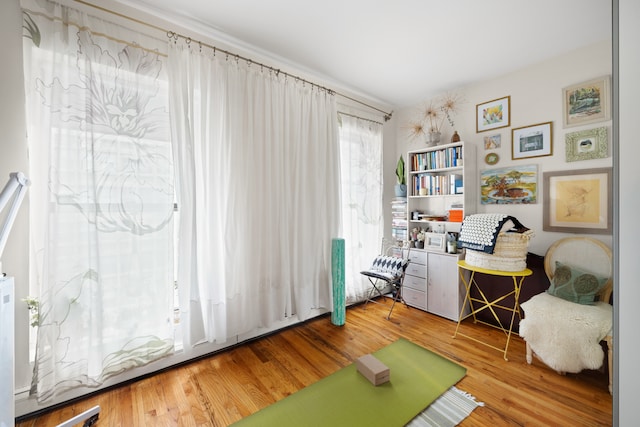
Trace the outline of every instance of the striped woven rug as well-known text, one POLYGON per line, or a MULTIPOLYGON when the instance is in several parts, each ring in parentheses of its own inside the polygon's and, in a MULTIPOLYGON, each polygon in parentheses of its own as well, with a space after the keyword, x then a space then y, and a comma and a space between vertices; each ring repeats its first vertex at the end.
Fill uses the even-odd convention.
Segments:
POLYGON ((473 410, 479 406, 484 406, 484 402, 477 402, 473 396, 453 386, 446 391, 427 408, 412 420, 406 427, 452 427, 457 425, 470 415, 473 410))

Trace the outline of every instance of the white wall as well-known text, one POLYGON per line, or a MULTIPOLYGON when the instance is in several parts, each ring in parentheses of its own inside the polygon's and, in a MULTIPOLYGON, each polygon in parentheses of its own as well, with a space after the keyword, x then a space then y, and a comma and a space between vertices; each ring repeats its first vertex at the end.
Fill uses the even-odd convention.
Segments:
MULTIPOLYGON (((492 205, 476 205, 476 212, 498 212, 513 215, 536 233, 531 241, 529 251, 543 256, 552 242, 567 234, 543 231, 543 172, 612 166, 612 157, 592 160, 566 163, 565 158, 565 133, 604 126, 609 127, 609 139, 611 134, 611 121, 591 125, 562 129, 562 87, 612 73, 611 42, 607 41, 578 50, 501 77, 452 91, 464 98, 460 110, 454 117, 455 127, 463 141, 475 144, 477 148, 477 166, 479 170, 518 165, 538 165, 538 192, 536 204, 492 205), (544 122, 552 122, 553 156, 511 160, 511 129, 544 122), (476 105, 510 95, 511 109, 511 127, 476 133, 476 105), (488 151, 484 149, 483 140, 485 135, 501 134, 501 148, 490 151, 498 153, 500 160, 496 165, 490 166, 483 161, 488 151)), ((397 135, 398 149, 404 152, 426 146, 421 140, 408 141, 406 124, 411 120, 419 117, 419 109, 430 101, 426 99, 422 104, 404 108, 397 113, 398 129, 397 135)), ((443 140, 449 141, 454 130, 446 122, 443 126, 443 140)), ((591 235, 611 245, 611 236, 591 235)))
MULTIPOLYGON (((0 186, 4 186, 11 172, 22 171, 28 175, 28 164, 25 131, 23 78, 22 65, 22 19, 18 0, 4 0, 0 6, 0 53, 2 60, 2 68, 0 82, 0 160, 0 186)), ((22 387, 28 384, 30 377, 30 369, 28 361, 28 342, 19 338, 28 333, 28 311, 25 304, 18 302, 28 294, 28 206, 29 192, 26 197, 7 243, 2 259, 2 268, 7 275, 15 277, 15 306, 16 352, 16 387, 22 387)))
POLYGON ((618 59, 619 77, 619 152, 616 157, 619 175, 619 200, 617 212, 619 217, 618 250, 615 254, 618 269, 614 291, 615 304, 614 333, 614 369, 617 381, 614 385, 614 425, 625 426, 638 426, 638 398, 640 383, 640 370, 638 363, 640 336, 637 318, 637 305, 640 300, 640 287, 638 283, 638 243, 640 239, 640 227, 638 227, 638 213, 640 209, 640 199, 637 195, 637 190, 640 186, 640 176, 638 172, 640 155, 640 145, 637 140, 640 133, 640 121, 638 115, 638 101, 640 97, 640 56, 638 48, 640 37, 640 3, 636 0, 618 0, 613 3, 619 5, 619 55, 618 59))

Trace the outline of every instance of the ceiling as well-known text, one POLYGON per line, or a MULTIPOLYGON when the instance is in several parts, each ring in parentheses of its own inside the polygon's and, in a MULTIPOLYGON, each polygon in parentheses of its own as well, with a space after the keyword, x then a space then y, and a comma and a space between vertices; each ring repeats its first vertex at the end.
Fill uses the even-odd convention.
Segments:
POLYGON ((391 1, 363 0, 326 0, 320 1, 278 0, 119 0, 123 3, 155 12, 176 22, 195 24, 214 36, 224 35, 225 41, 263 53, 321 79, 334 89, 348 90, 391 108, 413 105, 433 95, 507 73, 584 46, 611 39, 611 0, 399 0, 391 1))

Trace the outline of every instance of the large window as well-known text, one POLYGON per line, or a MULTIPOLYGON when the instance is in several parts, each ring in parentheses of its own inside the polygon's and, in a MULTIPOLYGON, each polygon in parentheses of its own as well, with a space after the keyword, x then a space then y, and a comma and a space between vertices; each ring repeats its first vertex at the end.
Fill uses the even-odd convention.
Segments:
POLYGON ((340 119, 341 185, 342 199, 342 214, 343 234, 345 239, 346 265, 346 290, 347 302, 351 303, 364 300, 370 287, 368 281, 359 272, 368 268, 375 256, 379 253, 383 234, 382 207, 382 124, 341 114, 340 119))
POLYGON ((164 60, 161 54, 164 44, 58 4, 24 1, 24 59, 28 140, 30 155, 31 294, 39 299, 34 372, 31 391, 41 401, 46 401, 65 391, 79 386, 96 387, 114 375, 173 353, 173 179, 169 125, 168 90, 164 60))
POLYGON ((311 317, 331 309, 330 259, 332 238, 337 234, 339 218, 339 160, 335 96, 329 91, 241 61, 232 61, 182 45, 160 41, 46 0, 22 0, 24 15, 24 52, 31 187, 31 294, 39 299, 32 394, 45 404, 81 394, 81 387, 95 389, 124 377, 118 375, 166 356, 189 357, 202 349, 235 344, 238 337, 275 329, 278 325, 311 317), (173 211, 176 200, 181 215, 173 211))

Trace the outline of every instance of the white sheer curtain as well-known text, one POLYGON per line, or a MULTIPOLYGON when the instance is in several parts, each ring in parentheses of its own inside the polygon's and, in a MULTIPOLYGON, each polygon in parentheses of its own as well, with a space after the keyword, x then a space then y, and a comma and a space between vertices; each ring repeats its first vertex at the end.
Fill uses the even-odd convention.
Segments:
POLYGON ((380 251, 383 233, 382 186, 382 125, 371 121, 340 114, 340 146, 342 181, 342 210, 343 234, 345 238, 346 254, 345 264, 346 292, 347 302, 351 303, 364 300, 371 284, 359 272, 368 268, 375 257, 380 251))
POLYGON ((337 235, 339 224, 339 160, 336 104, 333 96, 312 86, 210 50, 203 52, 172 41, 169 50, 173 140, 178 182, 180 221, 178 268, 179 297, 181 302, 181 321, 186 328, 184 345, 194 345, 202 341, 223 343, 231 336, 247 332, 293 315, 305 320, 315 308, 331 308, 331 239, 337 235))
POLYGON ((27 124, 30 162, 31 248, 31 291, 39 300, 37 341, 32 391, 42 403, 75 386, 97 387, 107 379, 128 369, 148 363, 173 352, 173 264, 172 251, 173 179, 168 124, 168 92, 162 56, 157 51, 167 45, 47 0, 22 1, 24 24, 24 57, 27 124))

